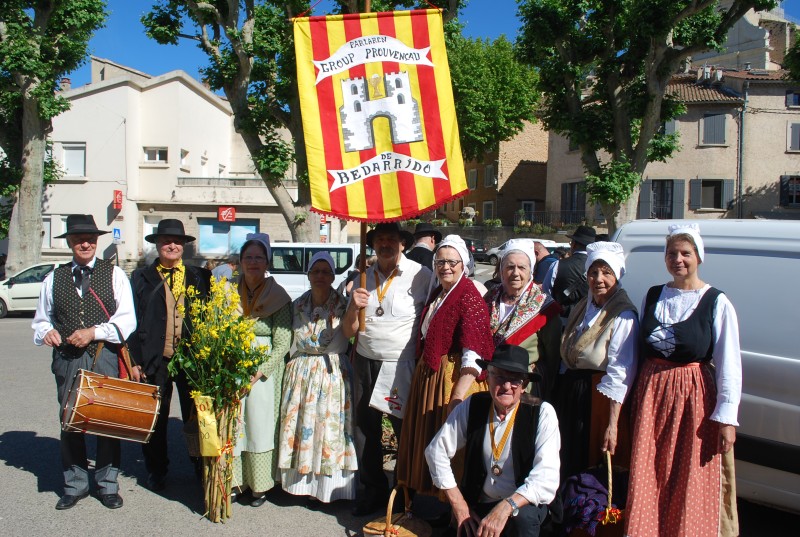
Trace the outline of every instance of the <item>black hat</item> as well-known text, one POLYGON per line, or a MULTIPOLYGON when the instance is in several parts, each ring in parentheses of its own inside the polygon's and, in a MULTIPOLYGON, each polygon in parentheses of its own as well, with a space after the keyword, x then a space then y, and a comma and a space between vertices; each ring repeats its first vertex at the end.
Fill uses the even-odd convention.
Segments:
POLYGON ((496 347, 491 361, 479 359, 475 361, 481 368, 485 369, 490 365, 503 370, 511 372, 526 374, 531 381, 541 379, 541 376, 538 372, 529 370, 529 354, 525 349, 519 346, 507 344, 502 344, 496 347))
POLYGON ((366 233, 366 245, 373 249, 374 236, 378 233, 397 233, 404 244, 406 252, 414 243, 414 236, 409 232, 401 229, 398 223, 394 222, 389 223, 379 223, 371 230, 366 233))
POLYGON ((442 235, 431 223, 425 222, 421 222, 416 225, 414 233, 414 239, 418 238, 421 236, 429 235, 433 235, 435 243, 439 243, 442 239, 442 235))
POLYGON ((66 232, 61 235, 54 237, 55 239, 65 238, 70 235, 85 234, 92 234, 101 235, 109 233, 109 231, 103 231, 98 229, 92 215, 76 214, 67 215, 66 224, 66 232))
POLYGON ((596 232, 594 228, 589 226, 581 225, 576 230, 572 235, 567 235, 567 237, 580 244, 586 245, 592 243, 596 241, 596 232))
POLYGON ((195 237, 185 234, 184 225, 180 220, 174 219, 164 219, 159 221, 156 232, 146 236, 145 240, 151 243, 155 243, 158 236, 169 236, 180 237, 186 242, 191 242, 195 240, 195 237))

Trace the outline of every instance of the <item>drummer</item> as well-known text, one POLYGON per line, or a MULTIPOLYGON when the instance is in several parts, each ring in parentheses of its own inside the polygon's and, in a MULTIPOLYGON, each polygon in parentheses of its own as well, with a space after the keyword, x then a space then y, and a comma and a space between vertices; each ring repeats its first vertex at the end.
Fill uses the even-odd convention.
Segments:
MULTIPOLYGON (((63 406, 74 378, 79 369, 87 369, 112 377, 120 376, 116 351, 121 337, 127 338, 136 327, 131 288, 125 273, 118 267, 107 261, 95 258, 98 236, 108 233, 97 228, 92 215, 75 214, 67 217, 66 232, 55 238, 65 238, 73 254, 72 261, 57 268, 44 279, 32 327, 35 345, 46 345, 53 348, 52 370, 55 374, 58 402, 63 406), (106 343, 97 355, 98 345, 102 340, 106 343)), ((60 446, 65 485, 64 493, 55 505, 58 510, 70 509, 89 494, 88 465, 84 433, 61 431, 60 446)), ((118 479, 121 452, 119 440, 98 436, 94 479, 101 504, 110 509, 120 508, 124 503, 119 494, 118 479)), ((138 366, 133 368, 132 375, 138 382, 141 370, 138 366)))

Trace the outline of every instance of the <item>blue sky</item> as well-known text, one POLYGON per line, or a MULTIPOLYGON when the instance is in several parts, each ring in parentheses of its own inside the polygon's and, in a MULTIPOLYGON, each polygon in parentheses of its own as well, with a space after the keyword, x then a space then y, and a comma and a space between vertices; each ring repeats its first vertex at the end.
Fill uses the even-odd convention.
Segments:
MULTIPOLYGON (((108 0, 110 15, 106 27, 97 32, 90 43, 90 54, 125 65, 152 75, 158 75, 180 68, 198 79, 198 69, 206 64, 206 56, 193 43, 185 40, 178 46, 163 46, 146 37, 139 19, 153 5, 149 0, 108 0)), ((517 0, 470 0, 460 19, 466 23, 466 34, 472 37, 497 38, 503 33, 512 41, 520 25, 516 15, 517 0)), ((73 87, 90 83, 91 74, 88 63, 70 75, 73 87)), ((783 3, 786 14, 796 21, 800 19, 800 0, 790 0, 783 3)), ((321 15, 325 12, 319 6, 313 15, 321 15)))

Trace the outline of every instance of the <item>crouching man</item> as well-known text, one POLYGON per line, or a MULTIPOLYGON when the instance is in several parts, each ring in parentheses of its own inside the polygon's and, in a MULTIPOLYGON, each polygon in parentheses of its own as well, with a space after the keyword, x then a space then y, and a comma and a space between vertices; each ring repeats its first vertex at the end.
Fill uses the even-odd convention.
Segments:
POLYGON ((504 344, 497 347, 491 362, 479 360, 479 365, 488 371, 489 392, 475 394, 456 407, 425 451, 434 485, 445 492, 452 509, 459 535, 487 537, 514 536, 537 537, 547 512, 547 506, 555 497, 559 483, 559 460, 560 438, 554 407, 545 402, 534 405, 519 402, 526 387, 536 374, 528 372, 528 353, 521 347, 504 344), (464 474, 458 487, 450 461, 458 450, 465 446, 464 474))

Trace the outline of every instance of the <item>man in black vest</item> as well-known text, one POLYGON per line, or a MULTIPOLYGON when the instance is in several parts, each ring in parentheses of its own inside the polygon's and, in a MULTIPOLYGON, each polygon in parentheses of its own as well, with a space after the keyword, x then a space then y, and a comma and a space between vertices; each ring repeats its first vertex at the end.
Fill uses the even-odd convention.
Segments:
POLYGON ((594 228, 582 225, 578 227, 573 235, 568 236, 571 240, 571 253, 569 257, 555 262, 545 277, 543 284, 544 291, 550 293, 554 300, 562 306, 562 320, 566 322, 572 307, 588 294, 588 285, 585 274, 585 262, 587 258, 586 245, 596 241, 596 232, 594 228))
POLYGON ((190 419, 193 404, 187 379, 182 372, 173 378, 168 374, 167 366, 181 340, 189 337, 191 333, 190 319, 181 315, 179 305, 185 303, 185 290, 192 285, 202 298, 208 297, 211 273, 208 269, 183 265, 182 258, 185 244, 196 239, 185 233, 183 223, 175 219, 164 219, 159 222, 156 232, 145 237, 146 241, 156 244, 159 257, 150 266, 138 269, 132 275, 131 279, 138 326, 129 341, 131 354, 142 366, 148 382, 159 387, 162 397, 160 410, 153 435, 148 443, 142 446, 148 476, 147 487, 154 491, 164 490, 169 461, 167 451, 167 429, 174 381, 178 391, 181 413, 184 423, 190 419))
MULTIPOLYGON (((69 215, 66 222, 67 232, 55 238, 66 238, 73 255, 72 261, 57 268, 44 279, 32 327, 35 345, 46 345, 53 348, 52 370, 55 374, 59 406, 64 407, 73 379, 80 368, 116 378, 120 375, 117 357, 118 344, 135 329, 136 323, 130 286, 124 272, 109 262, 95 258, 98 236, 107 233, 96 228, 92 215, 69 215), (98 348, 101 341, 106 342, 98 354, 98 348)), ((55 506, 59 510, 69 509, 88 495, 89 485, 85 437, 83 433, 62 431, 60 445, 65 484, 64 493, 55 506)), ((98 495, 103 505, 112 510, 123 505, 117 481, 120 464, 120 440, 98 436, 95 469, 95 479, 98 495)), ((135 380, 140 378, 140 367, 134 367, 132 373, 135 380)))
POLYGON ((418 263, 427 268, 432 270, 433 252, 435 245, 442 240, 442 235, 432 224, 425 222, 421 222, 415 226, 414 238, 415 242, 409 251, 405 253, 406 257, 418 263))
POLYGON ((451 506, 459 534, 490 536, 512 535, 536 537, 547 514, 547 506, 555 497, 559 484, 559 460, 560 438, 555 410, 547 402, 531 405, 519 402, 528 382, 537 374, 528 372, 529 355, 522 347, 504 344, 496 348, 491 362, 478 360, 478 364, 488 371, 489 392, 475 394, 456 407, 425 451, 434 485, 444 491, 451 506), (458 487, 450 463, 456 451, 465 446, 464 474, 458 487))

